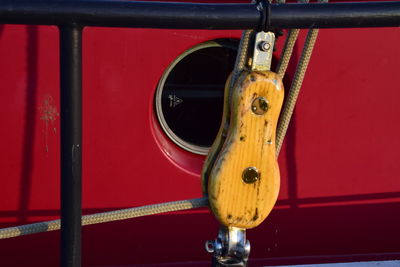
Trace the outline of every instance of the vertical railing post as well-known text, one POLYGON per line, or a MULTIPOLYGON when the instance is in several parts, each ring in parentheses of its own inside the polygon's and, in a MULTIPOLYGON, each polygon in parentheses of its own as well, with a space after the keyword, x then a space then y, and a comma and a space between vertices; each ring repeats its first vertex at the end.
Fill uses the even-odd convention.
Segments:
POLYGON ((61 262, 60 267, 81 267, 81 221, 82 161, 82 27, 74 26, 60 26, 60 86, 61 90, 60 94, 61 114, 61 262))

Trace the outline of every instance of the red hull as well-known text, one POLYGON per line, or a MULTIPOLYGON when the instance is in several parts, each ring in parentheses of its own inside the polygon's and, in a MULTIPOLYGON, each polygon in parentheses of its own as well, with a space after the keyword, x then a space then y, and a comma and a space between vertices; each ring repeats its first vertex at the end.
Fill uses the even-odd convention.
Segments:
MULTIPOLYGON (((321 30, 292 122, 279 159, 282 183, 278 204, 266 222, 248 233, 252 246, 251 258, 268 258, 271 263, 298 263, 308 261, 330 261, 355 259, 356 254, 367 259, 400 258, 400 212, 400 126, 398 122, 400 91, 400 74, 399 28, 321 30)), ((181 150, 160 133, 153 111, 154 93, 162 73, 174 58, 192 46, 210 39, 240 37, 240 31, 205 31, 87 28, 84 35, 83 68, 83 118, 84 122, 83 151, 83 206, 85 214, 108 210, 199 197, 201 193, 199 174, 204 158, 181 150), (160 139, 170 144, 169 157, 160 139)), ((0 226, 4 227, 57 218, 59 214, 59 100, 58 33, 56 27, 19 26, 0 26, 0 96, 1 150, 0 226)), ((177 262, 206 262, 211 257, 203 249, 204 241, 215 237, 219 225, 207 210, 199 210, 83 227, 83 264, 89 266, 177 262)), ((59 232, 53 232, 0 241, 1 266, 57 266, 59 259, 59 232)), ((294 54, 299 55, 302 50, 298 46, 294 54)))

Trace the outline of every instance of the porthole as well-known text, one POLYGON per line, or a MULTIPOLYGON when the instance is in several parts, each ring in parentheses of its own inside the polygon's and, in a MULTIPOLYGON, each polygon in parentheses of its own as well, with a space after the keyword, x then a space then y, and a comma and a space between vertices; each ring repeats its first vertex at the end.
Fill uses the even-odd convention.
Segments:
POLYGON ((216 136, 220 126, 223 107, 223 99, 224 87, 226 80, 233 68, 236 56, 238 40, 224 39, 201 43, 186 51, 175 59, 165 71, 159 82, 155 97, 155 110, 159 121, 162 128, 168 137, 176 144, 184 149, 197 154, 206 155, 216 136))

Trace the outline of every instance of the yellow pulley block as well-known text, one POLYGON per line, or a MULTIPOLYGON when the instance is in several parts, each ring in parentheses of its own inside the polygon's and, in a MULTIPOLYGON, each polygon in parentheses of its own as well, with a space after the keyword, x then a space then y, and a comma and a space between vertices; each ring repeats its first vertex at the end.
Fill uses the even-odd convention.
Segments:
POLYGON ((275 39, 273 32, 259 32, 255 35, 253 55, 249 61, 249 65, 237 75, 232 85, 230 76, 225 87, 224 107, 221 127, 203 167, 202 180, 203 193, 208 196, 210 208, 221 225, 217 239, 213 241, 206 241, 206 250, 213 254, 213 261, 216 266, 246 266, 251 247, 246 237, 246 229, 254 228, 264 221, 272 209, 278 197, 280 182, 280 177, 276 154, 276 132, 277 124, 284 97, 284 88, 280 77, 275 73, 270 71, 273 47, 275 39))
MULTIPOLYGON (((267 217, 275 203, 279 192, 280 177, 276 157, 275 139, 277 123, 283 101, 284 91, 281 80, 276 73, 268 71, 244 71, 238 78, 232 90, 229 127, 223 146, 219 151, 208 177, 207 191, 211 208, 216 217, 222 225, 249 229, 257 226, 267 217)), ((216 144, 212 149, 218 149, 218 144, 216 144)))

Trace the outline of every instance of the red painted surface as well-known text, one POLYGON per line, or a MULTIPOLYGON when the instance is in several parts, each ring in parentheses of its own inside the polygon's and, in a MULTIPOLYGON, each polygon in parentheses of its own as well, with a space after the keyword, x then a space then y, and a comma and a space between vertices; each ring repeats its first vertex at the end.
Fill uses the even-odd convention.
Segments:
MULTIPOLYGON (((277 207, 262 226, 249 232, 252 248, 252 258, 268 258, 274 262, 283 262, 291 257, 328 255, 331 260, 336 255, 381 254, 375 257, 397 257, 400 250, 400 179, 400 126, 398 122, 400 91, 400 54, 399 50, 400 32, 398 28, 321 30, 286 141, 279 159, 282 179, 282 189, 277 207)), ((188 48, 209 39, 239 37, 240 31, 202 31, 86 28, 84 32, 83 85, 84 124, 83 149, 83 213, 89 213, 201 196, 199 170, 204 159, 184 151, 170 143, 172 153, 169 158, 159 141, 153 119, 153 97, 159 78, 172 60, 188 48), (179 168, 172 158, 182 163, 179 168)), ((0 152, 1 185, 0 190, 0 227, 58 218, 59 213, 59 95, 58 36, 56 27, 16 26, 0 26, 0 152)), ((86 227, 83 231, 83 263, 90 266, 199 261, 206 261, 210 257, 203 250, 204 241, 215 237, 218 225, 212 215, 205 210, 155 216, 86 227)), ((53 232, 0 241, 0 266, 57 266, 59 233, 53 232)))

